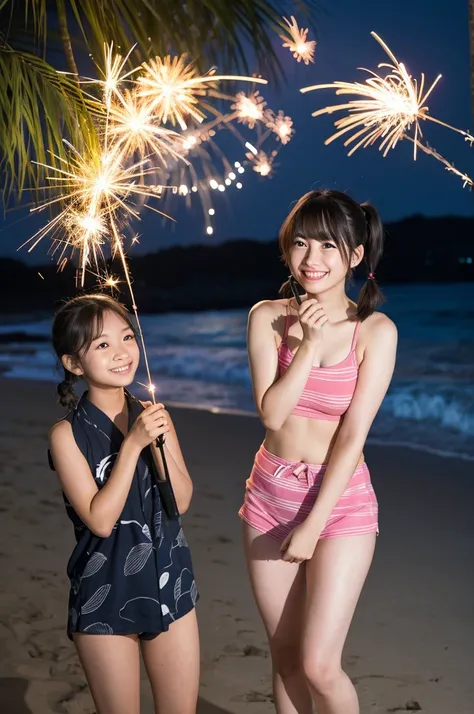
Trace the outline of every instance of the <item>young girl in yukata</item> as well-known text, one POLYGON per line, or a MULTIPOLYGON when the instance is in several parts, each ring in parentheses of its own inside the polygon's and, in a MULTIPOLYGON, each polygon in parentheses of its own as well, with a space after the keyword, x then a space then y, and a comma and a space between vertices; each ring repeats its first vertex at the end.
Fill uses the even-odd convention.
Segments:
POLYGON ((70 412, 50 430, 50 457, 62 487, 67 512, 74 525, 76 544, 66 569, 71 583, 67 632, 76 647, 88 681, 98 714, 138 714, 140 709, 140 650, 152 688, 156 714, 196 714, 199 672, 199 642, 195 607, 197 592, 190 555, 179 517, 168 517, 161 503, 157 480, 164 477, 164 466, 155 442, 160 435, 165 437, 164 451, 179 512, 184 513, 191 502, 192 486, 171 418, 162 404, 142 404, 127 391, 139 364, 139 351, 130 314, 121 304, 108 296, 97 294, 77 297, 64 304, 55 316, 53 327, 53 345, 64 370, 64 380, 58 387, 60 402, 70 412), (73 385, 80 378, 86 383, 86 392, 78 400, 73 385))
POLYGON ((284 223, 279 237, 282 253, 292 275, 284 299, 261 302, 251 310, 248 329, 248 349, 255 402, 267 434, 257 454, 241 510, 248 567, 254 594, 268 635, 272 659, 276 710, 278 714, 311 714, 315 701, 318 714, 359 714, 359 704, 354 686, 341 667, 341 656, 354 611, 372 560, 378 528, 378 506, 363 452, 367 435, 391 380, 395 362, 397 330, 389 318, 375 310, 382 298, 374 277, 383 247, 383 228, 376 210, 370 204, 360 204, 337 190, 310 191, 299 200, 284 223), (354 268, 364 261, 368 274, 356 305, 346 294, 346 283, 354 268))

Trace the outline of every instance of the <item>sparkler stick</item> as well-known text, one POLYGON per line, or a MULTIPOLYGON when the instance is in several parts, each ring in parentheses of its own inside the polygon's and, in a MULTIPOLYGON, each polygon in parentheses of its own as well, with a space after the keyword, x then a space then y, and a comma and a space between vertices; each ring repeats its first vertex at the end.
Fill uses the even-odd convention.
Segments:
MULTIPOLYGON (((264 111, 265 103, 258 93, 231 95, 220 92, 219 82, 231 80, 267 84, 263 78, 231 75, 217 75, 213 69, 202 77, 185 56, 158 58, 127 70, 133 47, 125 57, 114 53, 112 45, 105 48, 105 69, 101 80, 85 80, 101 86, 102 98, 95 116, 97 135, 84 136, 84 148, 79 151, 67 141, 68 158, 59 160, 59 167, 40 164, 49 171, 44 189, 52 195, 32 210, 59 209, 57 214, 25 243, 31 252, 46 236, 52 238, 51 253, 59 252, 58 267, 64 269, 68 250, 79 253, 79 279, 83 287, 87 271, 93 272, 99 279, 106 245, 120 261, 131 301, 143 353, 148 382, 147 388, 155 402, 148 357, 124 245, 123 225, 139 217, 137 200, 166 218, 170 217, 147 203, 148 198, 160 198, 168 191, 186 196, 200 188, 192 162, 185 155, 200 151, 203 142, 212 143, 216 127, 229 126, 240 137, 231 124, 236 120, 252 128, 258 124, 265 125, 285 145, 292 136, 292 121, 281 112, 276 116, 268 109, 264 111), (178 187, 168 183, 170 166, 189 168, 194 179, 191 190, 183 183, 178 187), (225 114, 211 104, 210 98, 232 102, 230 113, 225 114), (163 125, 168 122, 184 131, 191 124, 197 124, 200 130, 184 135, 163 125), (212 115, 211 121, 202 125, 208 114, 212 115), (150 183, 150 176, 158 179, 158 183, 150 183)), ((223 155, 222 159, 227 166, 227 177, 222 184, 207 176, 206 185, 223 190, 237 177, 223 155)), ((263 175, 269 174, 275 150, 268 161, 254 168, 263 175)), ((114 289, 118 282, 116 278, 106 276, 101 285, 114 289)), ((236 161, 236 171, 241 174, 245 169, 236 161)), ((214 208, 208 207, 207 216, 215 215, 214 208)), ((212 234, 212 226, 208 223, 207 234, 212 234)))

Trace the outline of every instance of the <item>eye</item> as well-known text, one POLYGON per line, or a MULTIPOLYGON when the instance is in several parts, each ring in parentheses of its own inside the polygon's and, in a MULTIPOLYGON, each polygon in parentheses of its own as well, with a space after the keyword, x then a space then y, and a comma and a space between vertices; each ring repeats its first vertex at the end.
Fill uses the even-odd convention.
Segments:
POLYGON ((133 340, 135 339, 135 335, 132 333, 125 335, 124 340, 125 341, 133 340))
POLYGON ((328 249, 332 248, 336 248, 336 246, 332 243, 325 241, 322 245, 323 248, 328 249))
POLYGON ((307 246, 306 245, 304 241, 300 239, 295 239, 294 244, 295 246, 300 248, 303 247, 303 248, 307 246))
POLYGON ((97 347, 97 349, 104 349, 108 347, 108 343, 104 342, 102 343, 100 343, 97 347))

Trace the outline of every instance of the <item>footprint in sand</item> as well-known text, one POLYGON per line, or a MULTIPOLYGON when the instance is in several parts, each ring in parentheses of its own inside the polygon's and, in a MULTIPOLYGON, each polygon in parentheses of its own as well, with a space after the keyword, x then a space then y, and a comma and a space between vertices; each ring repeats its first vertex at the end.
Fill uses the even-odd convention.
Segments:
POLYGON ((274 698, 272 693, 265 693, 252 690, 245 694, 239 695, 232 697, 231 701, 239 702, 252 703, 258 703, 265 702, 274 703, 274 698))
POLYGON ((224 500, 224 497, 220 494, 213 493, 209 492, 203 494, 205 497, 211 500, 215 500, 220 501, 224 500))
POLYGON ((216 541, 220 543, 227 544, 231 543, 233 542, 231 538, 229 538, 226 536, 220 535, 222 536, 217 536, 216 541))

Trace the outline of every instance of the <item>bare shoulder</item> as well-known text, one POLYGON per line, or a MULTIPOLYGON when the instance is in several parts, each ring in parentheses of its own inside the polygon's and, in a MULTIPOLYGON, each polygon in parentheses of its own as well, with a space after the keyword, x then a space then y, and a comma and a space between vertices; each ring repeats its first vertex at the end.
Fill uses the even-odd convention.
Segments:
POLYGON ((383 344, 396 344, 398 335, 396 325, 388 316, 381 312, 375 312, 362 322, 361 330, 364 340, 367 345, 376 344, 378 345, 383 344))
POLYGON ((49 433, 49 443, 52 448, 57 448, 66 443, 67 445, 73 438, 73 434, 71 424, 67 420, 63 419, 55 423, 51 429, 49 433))
POLYGON ((285 314, 288 301, 287 299, 279 299, 277 300, 264 300, 259 302, 252 307, 249 313, 249 322, 257 323, 261 324, 265 322, 271 322, 276 318, 280 317, 285 314))

